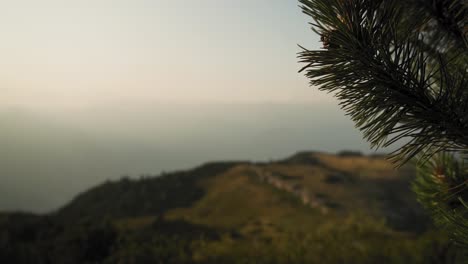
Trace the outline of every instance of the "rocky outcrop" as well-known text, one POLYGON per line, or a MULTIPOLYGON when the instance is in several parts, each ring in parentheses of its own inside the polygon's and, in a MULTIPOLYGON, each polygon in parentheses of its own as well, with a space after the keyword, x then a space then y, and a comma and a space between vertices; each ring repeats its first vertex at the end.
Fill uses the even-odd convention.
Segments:
POLYGON ((278 189, 292 194, 301 200, 304 205, 320 210, 323 214, 327 214, 329 210, 323 197, 319 197, 311 193, 301 185, 293 181, 294 177, 284 177, 284 175, 270 171, 264 168, 253 167, 256 177, 262 182, 269 184, 278 189))

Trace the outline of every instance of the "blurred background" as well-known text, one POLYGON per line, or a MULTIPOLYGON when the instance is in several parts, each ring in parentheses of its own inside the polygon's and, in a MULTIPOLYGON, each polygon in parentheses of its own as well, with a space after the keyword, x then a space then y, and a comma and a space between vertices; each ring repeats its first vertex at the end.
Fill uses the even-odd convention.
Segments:
POLYGON ((393 149, 372 150, 333 96, 310 86, 300 69, 297 57, 301 45, 312 50, 321 49, 320 37, 311 31, 310 18, 303 14, 296 0, 191 0, 183 1, 161 0, 17 0, 0 2, 0 263, 37 264, 155 263, 176 264, 203 263, 207 264, 376 263, 402 263, 439 264, 466 263, 467 256, 455 247, 445 231, 435 228, 411 188, 416 171, 410 162, 398 170, 381 154, 393 149))
POLYGON ((206 161, 223 160, 246 160, 265 161, 287 157, 299 150, 317 150, 333 152, 346 149, 368 152, 368 146, 331 96, 309 86, 307 79, 300 74, 296 54, 300 49, 297 44, 310 48, 320 48, 319 38, 309 28, 307 18, 294 1, 277 0, 201 1, 94 0, 72 1, 43 0, 3 1, 0 5, 0 121, 0 210, 25 210, 45 212, 55 209, 78 193, 107 179, 118 179, 124 175, 133 177, 192 167, 206 161))

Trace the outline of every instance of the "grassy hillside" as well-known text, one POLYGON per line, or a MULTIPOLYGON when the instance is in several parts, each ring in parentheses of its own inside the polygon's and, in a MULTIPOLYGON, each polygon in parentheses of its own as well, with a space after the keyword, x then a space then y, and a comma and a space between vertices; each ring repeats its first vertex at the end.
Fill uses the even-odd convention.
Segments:
POLYGON ((72 202, 51 215, 6 214, 0 215, 0 263, 377 263, 462 263, 464 256, 452 246, 443 233, 434 231, 429 221, 410 190, 410 183, 414 171, 410 166, 397 171, 384 158, 377 156, 364 156, 349 151, 334 155, 322 153, 302 152, 284 160, 266 163, 237 162, 209 163, 192 170, 171 173, 154 177, 143 177, 138 180, 123 179, 113 182, 107 182, 77 196, 72 202))

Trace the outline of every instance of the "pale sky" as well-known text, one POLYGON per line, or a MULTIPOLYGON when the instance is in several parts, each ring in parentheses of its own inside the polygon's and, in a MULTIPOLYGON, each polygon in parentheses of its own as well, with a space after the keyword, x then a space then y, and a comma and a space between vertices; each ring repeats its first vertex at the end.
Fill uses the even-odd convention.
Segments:
POLYGON ((310 48, 319 48, 319 38, 310 30, 307 17, 301 13, 297 0, 0 0, 0 210, 20 210, 47 211, 63 205, 78 193, 109 179, 119 179, 124 173, 136 178, 143 173, 156 175, 160 172, 189 168, 208 161, 231 160, 249 160, 258 161, 283 158, 301 150, 339 151, 345 149, 369 151, 368 144, 331 96, 309 86, 306 78, 298 70, 302 67, 297 61, 298 44, 310 48))
POLYGON ((301 13, 297 0, 188 0, 184 1, 160 0, 3 0, 0 4, 0 105, 34 108, 42 106, 55 107, 84 107, 102 104, 133 104, 163 102, 185 102, 192 103, 215 102, 332 102, 331 97, 308 86, 307 79, 297 72, 300 67, 297 61, 298 44, 313 48, 319 47, 318 37, 309 29, 307 17, 301 13))

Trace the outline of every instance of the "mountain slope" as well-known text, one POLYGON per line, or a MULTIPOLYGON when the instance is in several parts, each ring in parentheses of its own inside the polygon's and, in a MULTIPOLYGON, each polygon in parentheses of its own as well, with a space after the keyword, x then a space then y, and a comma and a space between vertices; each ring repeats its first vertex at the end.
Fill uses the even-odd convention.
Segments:
POLYGON ((209 163, 192 170, 171 173, 157 177, 146 177, 139 180, 124 179, 105 183, 77 196, 73 201, 53 214, 42 216, 7 214, 0 217, 0 260, 15 258, 16 263, 159 263, 286 263, 374 263, 378 261, 385 263, 429 263, 434 259, 444 258, 453 263, 457 256, 448 248, 444 233, 427 232, 430 224, 409 188, 413 170, 409 167, 396 171, 384 158, 377 156, 363 156, 356 153, 345 152, 338 155, 310 152, 302 152, 284 160, 266 163, 237 162, 209 163), (28 262, 28 256, 37 262, 28 262))

